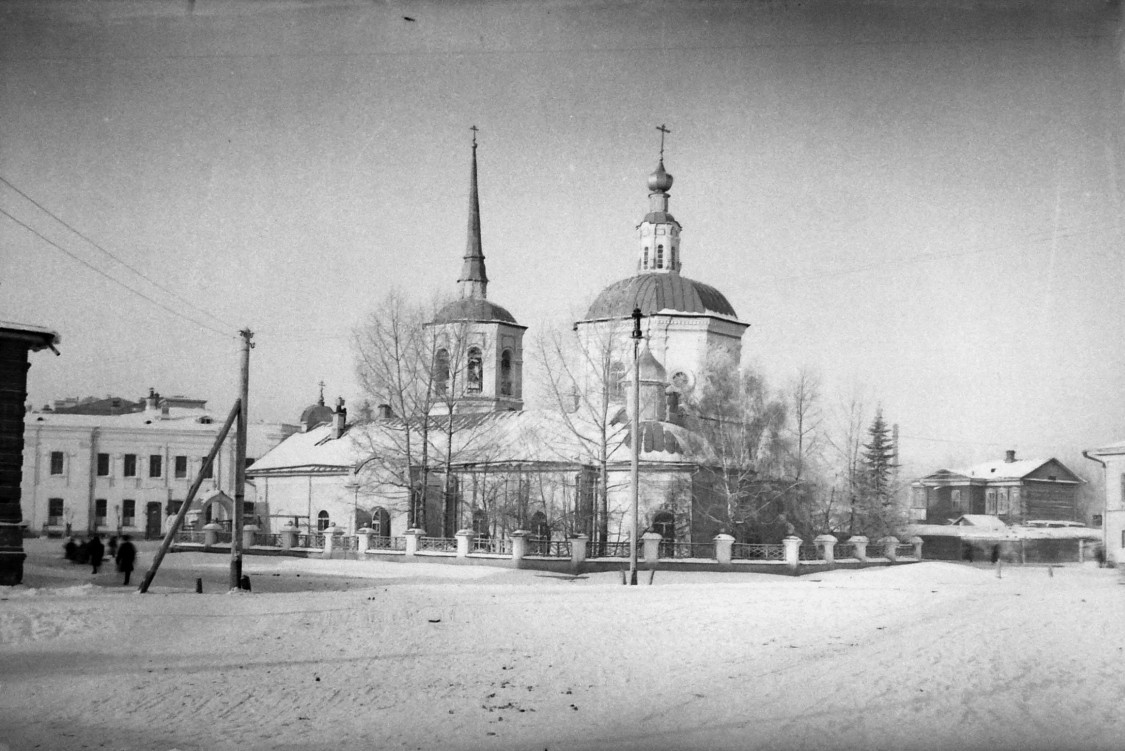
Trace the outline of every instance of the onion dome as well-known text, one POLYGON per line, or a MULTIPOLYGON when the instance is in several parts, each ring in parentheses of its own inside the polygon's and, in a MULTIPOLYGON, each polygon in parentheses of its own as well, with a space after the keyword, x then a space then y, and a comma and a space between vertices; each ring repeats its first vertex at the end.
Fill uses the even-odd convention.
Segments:
MULTIPOLYGON (((683 427, 668 422, 652 421, 641 421, 640 426, 640 458, 647 463, 656 462, 666 462, 670 463, 690 461, 700 463, 711 463, 715 461, 714 453, 703 437, 683 427)), ((625 446, 631 445, 629 432, 622 434, 622 441, 625 446)))
POLYGON ((433 323, 445 323, 466 321, 479 322, 499 321, 513 324, 517 323, 512 314, 502 307, 486 299, 473 297, 466 297, 449 303, 442 307, 433 319, 433 323))
POLYGON ((656 170, 648 177, 648 187, 651 192, 667 192, 672 187, 673 181, 673 176, 665 170, 662 160, 661 160, 656 170))
POLYGON ((646 273, 624 279, 612 284, 600 293, 586 313, 585 320, 628 318, 635 307, 640 309, 644 316, 666 311, 700 314, 712 314, 737 319, 737 315, 726 297, 715 288, 674 273, 646 273))
POLYGON ((318 426, 318 425, 331 423, 333 419, 333 410, 324 404, 323 393, 317 403, 309 406, 301 414, 300 421, 306 432, 318 426))

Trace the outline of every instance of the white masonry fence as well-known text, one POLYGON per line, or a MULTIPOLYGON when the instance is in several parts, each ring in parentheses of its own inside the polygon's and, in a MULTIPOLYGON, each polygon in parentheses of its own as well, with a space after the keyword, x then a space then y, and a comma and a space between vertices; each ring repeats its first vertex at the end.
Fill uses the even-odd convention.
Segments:
MULTIPOLYGON (((577 567, 585 563, 618 561, 629 558, 629 541, 614 541, 591 545, 585 534, 562 540, 531 536, 529 531, 517 530, 505 538, 481 536, 469 529, 461 529, 452 537, 427 537, 421 529, 410 529, 400 536, 386 536, 365 528, 347 536, 339 527, 329 527, 314 534, 300 533, 296 527, 286 526, 277 533, 260 533, 255 525, 245 527, 242 541, 247 552, 294 554, 364 558, 382 556, 402 556, 412 558, 488 559, 568 562, 577 567)), ((643 535, 637 552, 647 566, 675 569, 679 564, 714 564, 731 570, 751 564, 787 567, 793 570, 845 564, 912 562, 922 559, 922 539, 916 536, 905 543, 889 536, 872 543, 864 536, 854 536, 841 544, 833 535, 819 535, 809 544, 792 535, 778 544, 737 543, 730 535, 720 534, 710 543, 671 542, 652 531, 643 535)), ((184 530, 177 533, 176 543, 180 550, 229 548, 231 533, 217 524, 208 524, 201 530, 184 530)))

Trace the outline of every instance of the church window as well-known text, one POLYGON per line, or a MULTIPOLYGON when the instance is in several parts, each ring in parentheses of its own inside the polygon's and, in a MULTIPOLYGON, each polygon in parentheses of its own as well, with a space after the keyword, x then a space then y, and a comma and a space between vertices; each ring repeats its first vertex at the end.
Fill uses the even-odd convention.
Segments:
POLYGON ((662 244, 658 244, 656 252, 656 268, 663 268, 664 247, 662 244))
POLYGON ((473 347, 468 350, 467 367, 467 391, 470 393, 481 393, 483 383, 482 373, 482 354, 479 348, 473 347))
POLYGON ((652 527, 653 531, 661 535, 662 539, 660 543, 659 554, 660 557, 673 557, 674 553, 675 531, 675 519, 673 513, 666 511, 661 511, 654 516, 652 527))
POLYGON ((435 355, 435 362, 433 376, 434 392, 437 394, 445 394, 447 389, 449 377, 449 354, 447 350, 443 349, 439 349, 435 355))
POLYGON ((317 528, 318 532, 322 532, 330 526, 329 512, 322 510, 318 513, 317 520, 317 528))
POLYGON ((475 537, 489 537, 489 532, 488 518, 485 511, 481 509, 475 509, 472 513, 472 529, 475 537))
POLYGON ((501 382, 500 384, 501 394, 505 396, 511 396, 513 392, 512 373, 512 353, 510 349, 505 349, 501 356, 501 382))
POLYGON ((615 361, 610 364, 608 383, 608 392, 610 399, 623 399, 626 370, 626 366, 622 362, 615 361))
POLYGON ((954 511, 962 511, 962 496, 961 489, 953 489, 951 492, 951 504, 954 511))
POLYGON ((643 249, 643 268, 647 269, 649 264, 649 246, 645 245, 643 249))

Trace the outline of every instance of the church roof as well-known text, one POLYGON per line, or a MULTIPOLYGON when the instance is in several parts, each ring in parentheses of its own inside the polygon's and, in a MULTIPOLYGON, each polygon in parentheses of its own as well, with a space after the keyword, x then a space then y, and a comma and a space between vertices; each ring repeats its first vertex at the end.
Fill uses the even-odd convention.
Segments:
POLYGON ((737 319, 737 314, 725 296, 714 287, 692 280, 677 273, 645 273, 618 281, 602 291, 587 311, 586 320, 629 317, 635 308, 640 308, 642 315, 649 315, 663 311, 671 311, 702 314, 708 313, 737 319))
POLYGON ((486 299, 476 298, 463 298, 449 303, 442 307, 434 317, 433 323, 446 323, 458 321, 486 322, 497 321, 516 324, 516 319, 504 308, 486 299))

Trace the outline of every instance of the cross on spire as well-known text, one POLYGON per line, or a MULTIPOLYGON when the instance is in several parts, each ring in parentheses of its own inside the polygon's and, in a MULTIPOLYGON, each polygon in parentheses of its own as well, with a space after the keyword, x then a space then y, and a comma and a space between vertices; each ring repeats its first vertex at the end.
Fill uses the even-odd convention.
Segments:
POLYGON ((472 141, 472 145, 475 149, 477 145, 476 135, 478 131, 478 127, 474 125, 469 128, 473 132, 472 141))
POLYGON ((319 399, 319 403, 323 405, 324 403, 324 389, 326 385, 322 379, 318 384, 320 389, 319 399))
POLYGON ((661 132, 660 158, 662 162, 664 148, 664 136, 671 133, 671 130, 667 128, 663 123, 655 129, 661 132))

